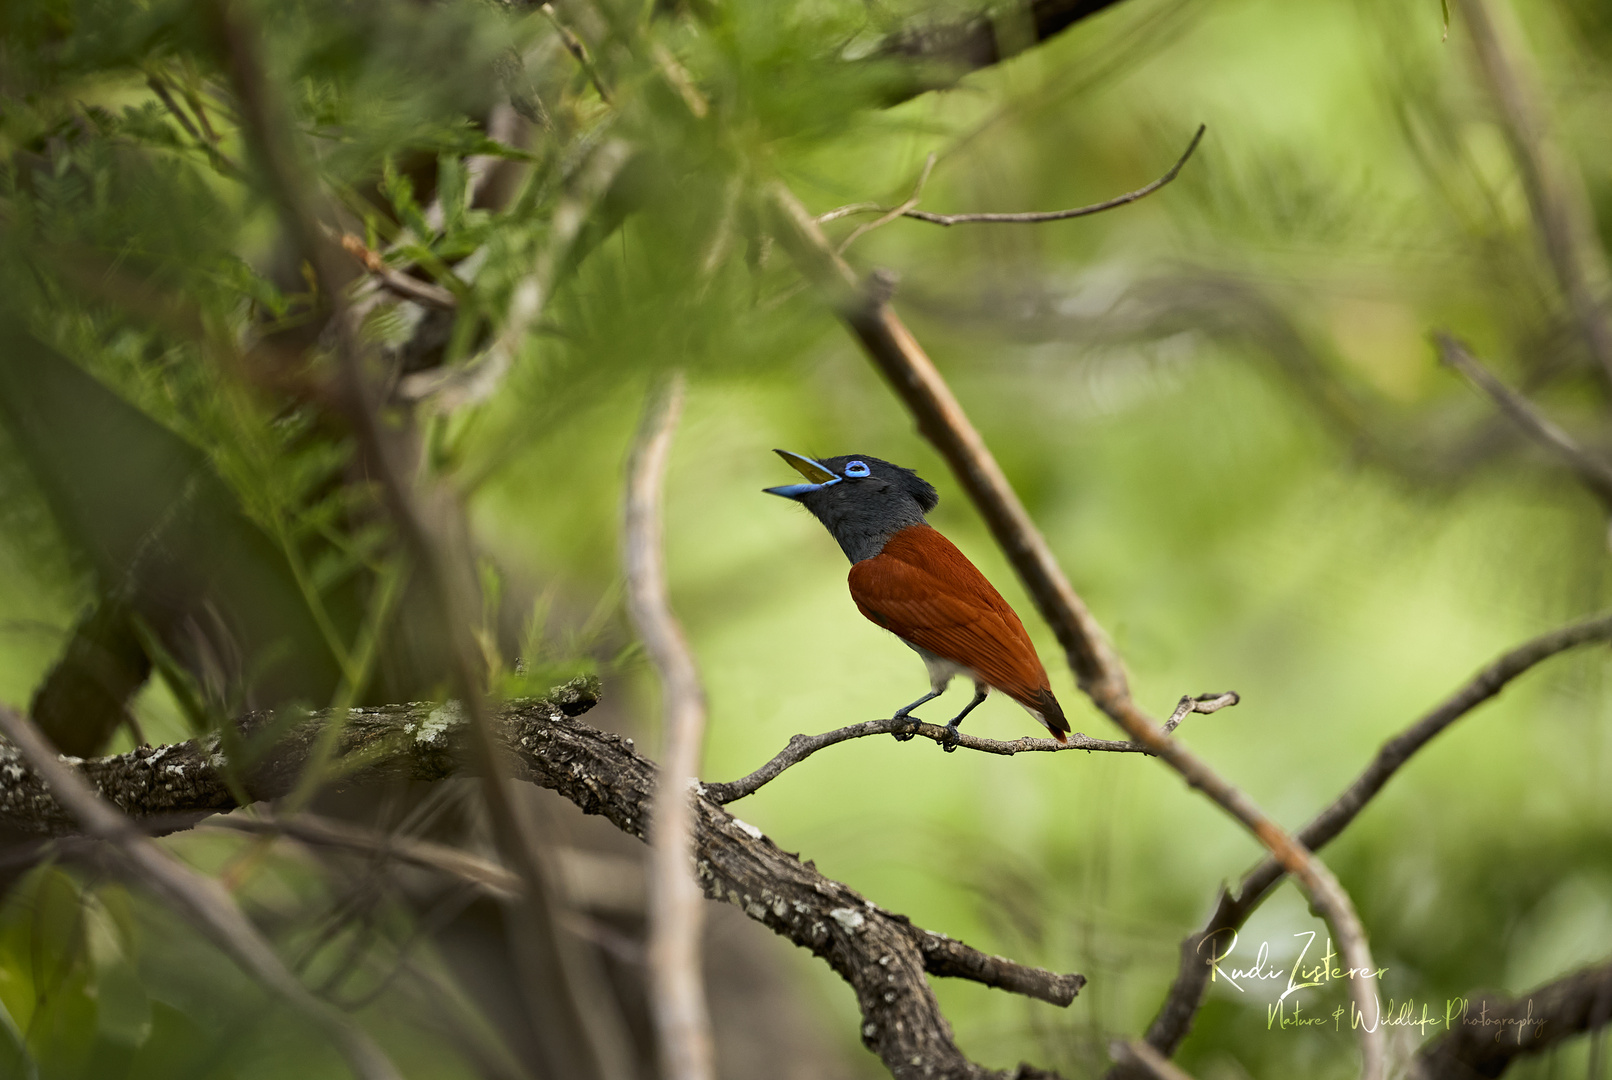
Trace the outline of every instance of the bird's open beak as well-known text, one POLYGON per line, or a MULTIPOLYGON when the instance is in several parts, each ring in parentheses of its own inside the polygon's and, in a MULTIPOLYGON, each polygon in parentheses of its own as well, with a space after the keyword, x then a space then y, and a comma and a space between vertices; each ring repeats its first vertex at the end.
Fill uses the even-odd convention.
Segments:
POLYGON ((796 500, 809 493, 823 489, 839 482, 842 478, 821 464, 804 456, 776 448, 776 453, 812 483, 795 484, 763 489, 764 492, 796 500))

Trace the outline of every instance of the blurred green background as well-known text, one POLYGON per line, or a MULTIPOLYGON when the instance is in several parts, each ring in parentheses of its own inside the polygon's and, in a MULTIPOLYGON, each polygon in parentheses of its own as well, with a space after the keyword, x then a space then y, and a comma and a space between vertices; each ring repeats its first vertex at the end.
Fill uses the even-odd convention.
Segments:
MULTIPOLYGON (((511 47, 553 126, 524 121, 500 152, 525 171, 505 203, 459 210, 415 246, 444 268, 485 247, 441 364, 460 364, 501 321, 514 285, 549 240, 567 165, 603 138, 625 138, 639 154, 589 216, 509 374, 484 404, 417 419, 429 472, 463 493, 488 590, 488 627, 508 663, 524 652, 532 682, 595 669, 606 687, 599 715, 654 751, 655 692, 621 614, 617 526, 624 454, 653 376, 685 369, 691 390, 668 476, 666 533, 673 601, 697 652, 711 703, 703 776, 739 777, 801 733, 886 715, 924 689, 919 662, 850 604, 842 554, 809 514, 759 491, 792 478, 770 450, 872 454, 916 469, 941 490, 933 518, 1023 614, 1076 731, 1114 735, 1074 688, 1053 640, 942 463, 833 317, 765 236, 760 185, 780 177, 813 209, 905 198, 929 153, 938 156, 921 205, 937 212, 1050 209, 1102 200, 1160 175, 1203 122, 1209 134, 1176 182, 1138 204, 1089 219, 1036 226, 889 224, 850 248, 853 265, 900 272, 896 304, 974 419, 1156 714, 1185 693, 1237 689, 1242 705, 1183 726, 1185 741, 1283 823, 1296 828, 1343 789, 1379 746, 1506 647, 1608 602, 1606 512, 1437 360, 1427 334, 1449 329, 1593 446, 1606 443, 1607 390, 1574 335, 1458 10, 1447 30, 1439 3, 1128 0, 946 90, 907 98, 911 66, 876 56, 888 33, 968 16, 959 5, 729 2, 615 7, 562 5, 615 91, 606 104, 533 9, 464 2, 249 6, 272 74, 348 227, 380 249, 436 190, 459 191, 511 47), (646 42, 673 50, 707 111, 697 116, 646 42)), ((228 342, 317 350, 317 309, 230 116, 207 6, 161 0, 137 7, 60 0, 6 5, 0 208, 6 317, 197 450, 272 549, 314 552, 307 579, 355 633, 392 551, 363 486, 341 483, 348 444, 228 342), (146 79, 214 94, 224 166, 171 120, 146 79)), ((1179 942, 1260 853, 1251 838, 1157 763, 1134 755, 944 755, 931 743, 867 739, 826 750, 732 809, 883 906, 980 948, 1092 980, 1067 1011, 953 980, 934 984, 965 1052, 997 1068, 1026 1060, 1084 1077, 1104 1067, 1109 1038, 1142 1032, 1175 972, 1179 942)), ((1612 756, 1604 648, 1555 659, 1431 744, 1325 855, 1363 914, 1388 998, 1431 1008, 1480 988, 1516 993, 1612 952, 1612 756)), ((148 899, 68 859, 21 875, 0 908, 0 1002, 42 1076, 341 1076, 340 1061, 148 899)), ((0 445, 0 700, 27 706, 105 582, 12 418, 0 445)), ((1612 239, 1612 21, 1598 0, 1494 4, 1538 84, 1565 158, 1612 239)), ((1353 1075, 1356 1051, 1348 1032, 1268 1028, 1279 983, 1213 990, 1178 1061, 1200 1078, 1353 1075)), ((335 890, 308 856, 213 832, 168 841, 197 864, 233 875, 243 901, 288 950, 304 948, 335 890)), ((824 965, 782 947, 766 954, 797 993, 825 1075, 882 1075, 858 1044, 855 999, 824 965)), ((358 1013, 412 1078, 478 1075, 452 1041, 408 1019, 420 1005, 398 989, 358 1013)), ((1286 885, 1249 923, 1229 963, 1291 965, 1306 931, 1327 931, 1286 885)), ((179 740, 197 720, 157 678, 133 700, 146 739, 179 740)), ((1035 733, 1021 709, 994 696, 967 725, 997 739, 1035 733)), ((1515 1074, 1585 1069, 1584 1040, 1515 1074)), ((1326 1016, 1347 998, 1335 985, 1288 999, 1326 1016)), ((921 712, 941 721, 966 699, 957 688, 921 712)), ((399 905, 386 932, 404 940, 418 914, 399 905)), ((1390 1043, 1403 1061, 1425 1037, 1399 1028, 1390 1043)), ((401 334, 382 309, 372 335, 401 334)))

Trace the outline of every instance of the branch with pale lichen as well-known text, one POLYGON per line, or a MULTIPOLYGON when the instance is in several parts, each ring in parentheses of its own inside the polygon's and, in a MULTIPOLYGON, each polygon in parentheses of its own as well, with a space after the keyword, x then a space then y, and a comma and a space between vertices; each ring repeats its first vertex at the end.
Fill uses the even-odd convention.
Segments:
MULTIPOLYGON (((898 1077, 984 1078, 999 1075, 968 1060, 957 1046, 925 976, 961 978, 1066 1007, 1086 982, 1079 974, 1059 974, 990 956, 882 908, 787 852, 701 794, 694 795, 693 832, 697 871, 706 897, 732 902, 753 919, 825 960, 854 989, 862 1010, 862 1039, 898 1077)), ((494 731, 520 778, 547 788, 641 840, 646 835, 657 769, 626 740, 574 719, 597 700, 593 685, 578 679, 546 697, 505 703, 494 717, 494 731)), ((231 792, 232 780, 253 801, 290 792, 328 715, 318 712, 292 728, 257 760, 229 763, 215 737, 90 760, 63 759, 126 814, 171 829, 239 805, 231 792)), ((391 778, 434 782, 476 767, 482 755, 469 752, 469 722, 458 705, 415 704, 350 709, 337 751, 350 768, 339 768, 337 786, 354 786, 391 778)), ((25 837, 71 836, 80 832, 77 822, 13 748, 0 743, 0 830, 25 837)), ((253 713, 236 721, 242 745, 255 745, 275 724, 268 714, 253 713)), ((1021 1065, 1019 1077, 1053 1076, 1021 1065)))

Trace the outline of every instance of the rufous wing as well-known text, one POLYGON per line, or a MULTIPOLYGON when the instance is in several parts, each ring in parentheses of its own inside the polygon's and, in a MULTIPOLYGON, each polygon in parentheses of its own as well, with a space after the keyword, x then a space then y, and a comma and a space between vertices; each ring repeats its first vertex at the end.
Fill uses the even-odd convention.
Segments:
POLYGON ((891 537, 880 554, 852 565, 849 577, 851 596, 866 617, 910 643, 976 672, 982 680, 1045 718, 1044 723, 1061 742, 1068 727, 1030 640, 1015 612, 973 564, 946 538, 926 524, 905 528, 891 537))

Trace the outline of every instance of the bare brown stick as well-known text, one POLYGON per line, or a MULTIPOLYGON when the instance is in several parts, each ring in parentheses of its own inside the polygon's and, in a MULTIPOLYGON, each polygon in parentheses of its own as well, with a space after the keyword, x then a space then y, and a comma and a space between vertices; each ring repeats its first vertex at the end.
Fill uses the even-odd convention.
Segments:
POLYGON ((24 762, 47 786, 52 797, 90 834, 110 846, 132 870, 213 941, 246 972, 326 1033, 342 1054, 354 1074, 364 1080, 400 1080, 400 1074, 366 1034, 329 1005, 317 998, 295 977, 218 882, 186 866, 147 837, 129 819, 102 800, 81 775, 61 760, 32 721, 0 704, 0 730, 11 745, 0 749, 0 758, 9 770, 21 771, 24 762))
POLYGON ((1554 454, 1578 476, 1581 482, 1612 509, 1612 465, 1588 453, 1563 430, 1540 412, 1533 403, 1505 384, 1476 359, 1459 341, 1444 332, 1435 335, 1441 361, 1459 372, 1492 399, 1502 412, 1533 440, 1554 454))
POLYGON ((697 775, 706 714, 705 697, 691 650, 670 605, 665 571, 662 509, 664 476, 684 397, 684 378, 676 371, 653 391, 630 455, 624 503, 623 554, 629 615, 660 683, 663 739, 662 762, 652 811, 648 925, 649 988, 662 1069, 671 1080, 708 1080, 713 1074, 712 1038, 700 963, 701 897, 692 869, 690 789, 697 775))
POLYGON ((915 191, 908 201, 894 208, 886 208, 867 203, 852 204, 829 211, 817 217, 818 225, 856 213, 877 212, 882 215, 879 220, 852 233, 838 248, 840 254, 859 236, 898 217, 906 217, 947 227, 960 224, 989 223, 1018 224, 1037 224, 1085 217, 1120 207, 1144 198, 1173 181, 1195 151, 1206 131, 1206 126, 1201 124, 1185 151, 1172 167, 1156 180, 1135 190, 1099 203, 1064 210, 1039 212, 939 214, 914 208, 935 160, 932 155, 922 174, 915 191))
POLYGON ((554 1058, 550 1065, 562 1074, 611 1080, 630 1076, 624 1027, 591 959, 578 942, 560 928, 551 886, 530 821, 516 812, 502 760, 506 751, 495 738, 485 695, 479 649, 471 633, 474 586, 464 554, 463 520, 449 492, 437 486, 417 493, 409 481, 408 452, 398 432, 380 422, 378 396, 364 365, 366 354, 346 298, 347 269, 322 230, 319 200, 308 183, 302 150, 257 51, 259 36, 235 3, 219 0, 218 16, 227 66, 239 100, 244 132, 253 145, 290 234, 314 268, 336 339, 336 397, 353 431, 365 466, 377 482, 383 501, 438 608, 445 634, 449 667, 469 717, 472 742, 482 756, 483 795, 502 854, 521 877, 533 963, 524 984, 549 1033, 544 1045, 554 1058))
POLYGON ((340 246, 350 254, 386 288, 402 298, 434 309, 452 311, 458 308, 458 299, 452 291, 436 284, 420 280, 388 266, 381 254, 367 247, 362 238, 350 233, 342 233, 339 238, 340 246))
MULTIPOLYGON (((733 903, 752 919, 823 959, 853 988, 862 1011, 862 1039, 899 1078, 1000 1076, 969 1061, 957 1047, 925 976, 961 978, 1066 1007, 1085 983, 1084 977, 1020 965, 919 927, 779 849, 756 828, 734 818, 708 798, 695 794, 694 835, 698 874, 707 897, 733 903)), ((593 705, 598 689, 578 679, 543 698, 506 703, 497 712, 493 730, 518 778, 555 790, 587 813, 602 815, 625 833, 645 837, 658 770, 621 737, 595 729, 574 716, 593 705)), ((362 763, 334 770, 348 786, 398 780, 438 781, 481 766, 466 710, 451 703, 353 708, 343 724, 338 752, 362 763)), ((138 819, 182 828, 186 818, 237 807, 214 737, 80 762, 73 768, 138 819)), ((0 830, 40 837, 77 835, 82 828, 26 761, 0 771, 0 830)), ((276 798, 293 789, 333 711, 325 709, 287 733, 269 756, 241 777, 248 799, 276 798)), ((268 714, 250 714, 235 722, 244 742, 259 737, 274 721, 268 714)), ((1025 1065, 1017 1075, 1024 1079, 1052 1075, 1025 1065)))
POLYGON ((1485 0, 1461 0, 1460 10, 1469 29, 1478 63, 1497 107, 1503 129, 1525 189, 1542 244, 1578 330, 1608 380, 1612 382, 1612 322, 1604 306, 1608 273, 1605 255, 1596 234, 1593 209, 1576 168, 1550 136, 1543 98, 1521 42, 1505 42, 1485 0))
MULTIPOLYGON (((1344 830, 1410 758, 1445 729, 1478 706, 1499 694, 1509 682, 1552 656, 1583 645, 1612 640, 1612 612, 1547 633, 1503 654, 1423 717, 1382 746, 1375 758, 1347 789, 1297 834, 1298 841, 1313 851, 1321 849, 1344 830)), ((1202 930, 1183 940, 1179 970, 1165 1001, 1148 1030, 1146 1042, 1164 1054, 1173 1054, 1186 1036, 1209 983, 1210 968, 1204 950, 1208 944, 1239 928, 1262 902, 1285 873, 1274 859, 1267 859, 1243 877, 1237 892, 1222 891, 1216 909, 1202 930)))
MULTIPOLYGON (((1136 742, 1092 738, 1078 732, 1071 734, 1065 744, 1049 738, 1025 737, 1010 741, 995 740, 964 733, 952 733, 943 725, 930 724, 911 716, 868 721, 812 736, 798 734, 792 737, 784 750, 754 772, 735 781, 703 785, 705 794, 718 804, 726 804, 754 793, 785 771, 820 750, 848 740, 883 734, 920 736, 940 744, 1005 756, 1029 752, 1089 751, 1150 754, 1150 750, 1136 742)), ((1166 729, 1170 730, 1191 712, 1212 713, 1238 702, 1238 694, 1230 693, 1183 698, 1166 729)))
POLYGON ((1409 1074, 1412 1080, 1466 1080, 1473 1077, 1498 1077, 1518 1058, 1542 1053, 1571 1037, 1601 1028, 1612 1022, 1612 961, 1606 961, 1538 987, 1514 998, 1480 996, 1463 1001, 1459 1019, 1452 1022, 1452 1030, 1423 1046, 1413 1058, 1409 1074))
MULTIPOLYGON (((1346 893, 1325 865, 1297 843, 1245 795, 1169 735, 1134 703, 1117 656, 1072 587, 990 452, 930 360, 887 303, 891 282, 877 278, 865 289, 858 289, 854 274, 835 254, 810 214, 781 183, 772 191, 782 219, 782 232, 808 277, 829 290, 839 307, 839 313, 916 420, 920 432, 939 450, 982 516, 1064 648, 1080 685, 1097 707, 1181 775, 1185 780, 1246 827, 1294 878, 1331 927, 1347 967, 1375 971, 1364 930, 1346 893)), ((1374 1024, 1360 1027, 1363 1078, 1380 1080, 1386 1068, 1384 1028, 1374 1024)), ((1375 1017, 1380 1008, 1368 979, 1350 979, 1350 991, 1363 1015, 1375 1017)))

